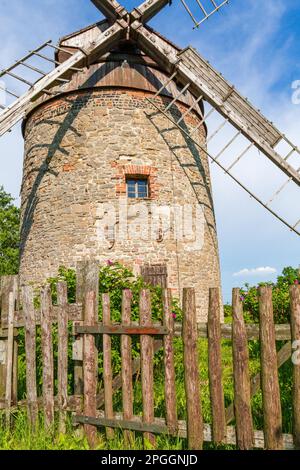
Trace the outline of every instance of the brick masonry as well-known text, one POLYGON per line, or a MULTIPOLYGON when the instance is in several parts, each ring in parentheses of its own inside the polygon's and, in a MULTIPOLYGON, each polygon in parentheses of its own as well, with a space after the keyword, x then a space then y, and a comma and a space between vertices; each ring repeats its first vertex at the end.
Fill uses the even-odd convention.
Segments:
MULTIPOLYGON (((135 273, 139 273, 143 264, 166 263, 168 271, 168 282, 175 295, 179 295, 183 287, 196 287, 199 320, 207 317, 208 297, 208 287, 220 287, 219 258, 207 155, 191 142, 165 117, 157 112, 148 100, 154 95, 150 92, 125 89, 96 88, 59 96, 37 107, 26 120, 25 127, 25 152, 22 191, 22 231, 20 280, 22 284, 29 282, 40 284, 48 277, 56 274, 60 265, 75 267, 78 261, 88 258, 104 263, 108 260, 117 260, 133 268, 135 273), (168 237, 160 227, 157 237, 149 238, 155 205, 169 207, 188 204, 195 208, 199 203, 204 208, 204 246, 195 250, 193 242, 188 239, 176 240, 173 235, 175 230, 172 223, 168 237), (126 200, 126 175, 143 175, 149 177, 150 193, 146 201, 126 200), (122 218, 127 204, 129 226, 124 228, 122 218), (103 225, 107 237, 103 242, 99 235, 103 225), (111 204, 111 210, 105 209, 103 204, 111 204), (120 201, 123 209, 118 213, 120 201)), ((188 130, 199 125, 199 116, 194 114, 183 122, 188 130)), ((198 142, 205 147, 206 128, 201 125, 195 135, 198 142)), ((182 104, 170 109, 171 116, 180 118, 187 106, 182 104)), ((161 106, 168 104, 170 98, 155 98, 156 105, 161 106)))

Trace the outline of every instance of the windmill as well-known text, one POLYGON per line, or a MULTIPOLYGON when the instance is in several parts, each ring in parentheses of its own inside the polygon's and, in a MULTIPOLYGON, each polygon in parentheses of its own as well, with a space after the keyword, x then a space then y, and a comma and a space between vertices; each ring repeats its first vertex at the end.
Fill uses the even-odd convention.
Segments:
MULTIPOLYGON (((217 242, 207 159, 213 163, 263 207, 292 231, 300 236, 300 219, 292 220, 285 214, 283 204, 275 204, 291 185, 298 191, 300 180, 300 150, 244 97, 192 47, 181 50, 146 24, 164 8, 173 3, 168 0, 148 0, 129 12, 115 0, 92 0, 93 4, 105 15, 105 20, 62 39, 58 45, 46 42, 0 73, 0 79, 17 80, 29 88, 19 97, 9 86, 5 91, 14 99, 0 114, 0 137, 20 121, 24 119, 25 149, 24 175, 22 189, 22 235, 21 275, 24 281, 52 274, 59 263, 79 260, 86 256, 114 257, 123 256, 126 263, 142 247, 132 240, 116 249, 115 227, 121 223, 118 217, 107 224, 110 239, 108 248, 101 251, 101 246, 93 244, 95 239, 95 228, 105 216, 105 211, 91 203, 91 198, 98 198, 94 190, 92 173, 89 181, 85 180, 82 162, 96 174, 98 166, 90 159, 100 143, 105 149, 103 160, 107 163, 110 157, 106 153, 108 140, 111 152, 119 156, 110 161, 110 175, 104 164, 101 172, 107 179, 99 185, 99 192, 104 191, 108 201, 113 194, 155 200, 156 196, 163 199, 168 186, 174 183, 173 200, 193 198, 187 186, 180 187, 186 177, 195 195, 207 209, 205 235, 205 250, 193 255, 199 274, 191 264, 184 249, 178 251, 178 245, 165 243, 163 229, 152 245, 141 244, 146 256, 137 259, 139 265, 145 259, 150 267, 142 266, 146 276, 159 279, 162 285, 168 283, 164 277, 168 272, 170 284, 179 290, 185 283, 192 284, 202 292, 197 301, 202 313, 207 308, 207 287, 220 284, 217 242), (236 176, 234 169, 255 149, 259 150, 260 158, 270 162, 280 173, 281 185, 265 197, 259 188, 253 188, 236 176), (84 107, 97 107, 100 102, 102 118, 94 112, 99 125, 93 121, 91 111, 75 126, 84 107), (25 67, 42 77, 34 84, 15 71, 25 67), (151 160, 154 150, 164 156, 165 148, 178 162, 167 163, 167 157, 162 157, 164 167, 160 168, 160 161, 151 160), (124 112, 125 94, 129 126, 120 127, 120 109, 124 112), (82 242, 66 236, 66 223, 80 235, 82 242), (214 115, 219 125, 207 135, 207 121, 214 115), (32 63, 32 59, 55 66, 53 70, 47 71, 32 63), (46 213, 61 207, 65 209, 55 221, 53 212, 45 223, 46 213), (115 140, 122 131, 124 140, 115 144, 106 137, 112 133, 115 128, 115 140), (106 95, 85 95, 82 90, 105 90, 106 95), (138 149, 142 133, 147 143, 143 142, 144 160, 138 149), (142 107, 148 123, 139 116, 135 121, 135 113, 142 107), (225 164, 221 157, 230 149, 231 160, 225 164), (173 179, 162 178, 168 164, 173 179), (52 228, 60 238, 46 240, 52 228), (156 133, 155 143, 150 141, 150 124, 156 133), (55 159, 57 154, 66 155, 62 166, 55 159), (223 144, 216 151, 211 150, 216 139, 223 144), (68 161, 67 157, 76 152, 76 162, 68 161), (61 198, 68 192, 68 203, 62 204, 61 198), (47 53, 50 48, 56 52, 54 60, 47 53), (195 167, 203 169, 201 175, 195 176, 195 167), (124 90, 131 88, 130 103, 124 90), (89 227, 82 224, 83 211, 89 227), (68 254, 75 248, 76 252, 70 261, 68 254), (143 105, 139 93, 138 89, 143 89, 143 105), (44 142, 50 132, 51 142, 44 142), (166 266, 168 258, 173 259, 170 266, 166 266), (72 211, 67 210, 72 198, 72 211), (61 173, 68 175, 59 181, 61 173), (105 127, 110 119, 111 128, 105 127), (112 180, 117 181, 112 190, 112 180), (139 130, 134 131, 134 122, 139 130), (73 170, 77 176, 73 179, 73 170)), ((227 1, 210 0, 210 2, 180 0, 183 6, 192 19, 195 29, 226 5, 227 1)))

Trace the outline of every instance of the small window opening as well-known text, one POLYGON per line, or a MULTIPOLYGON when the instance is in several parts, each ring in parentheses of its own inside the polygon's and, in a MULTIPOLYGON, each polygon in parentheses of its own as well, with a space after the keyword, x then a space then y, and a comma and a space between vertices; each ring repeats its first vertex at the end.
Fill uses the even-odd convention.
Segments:
POLYGON ((136 178, 132 177, 128 177, 126 180, 127 188, 127 192, 128 198, 148 198, 149 196, 149 185, 148 180, 149 179, 136 177, 136 178))

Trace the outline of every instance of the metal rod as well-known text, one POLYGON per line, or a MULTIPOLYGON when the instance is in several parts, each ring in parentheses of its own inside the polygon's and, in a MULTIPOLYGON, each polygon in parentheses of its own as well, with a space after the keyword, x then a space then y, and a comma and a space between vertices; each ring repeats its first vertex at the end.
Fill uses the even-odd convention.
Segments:
POLYGON ((300 218, 295 225, 293 226, 294 230, 300 223, 300 218))
POLYGON ((177 71, 172 74, 172 75, 168 80, 157 92, 153 97, 152 99, 153 99, 159 96, 162 91, 168 86, 175 77, 177 75, 177 71))
MULTIPOLYGON (((50 58, 44 55, 39 53, 35 53, 35 55, 39 57, 56 65, 61 65, 61 63, 60 62, 50 58)), ((69 71, 70 70, 81 72, 84 70, 81 68, 74 67, 70 67, 69 71)))
POLYGON ((197 21, 193 14, 192 13, 190 9, 185 1, 186 0, 181 0, 181 1, 184 6, 186 10, 190 16, 195 25, 197 25, 197 21))
POLYGON ((228 167, 228 171, 232 169, 241 159, 252 147, 254 144, 254 142, 253 142, 249 144, 239 155, 232 164, 228 167))
POLYGON ((203 13, 207 18, 208 14, 205 9, 204 7, 200 1, 201 0, 196 0, 196 1, 198 4, 203 13))
POLYGON ((291 176, 279 189, 275 192, 267 203, 266 205, 270 205, 274 200, 283 190, 290 182, 292 180, 291 176))
POLYGON ((6 92, 10 95, 13 96, 18 99, 19 97, 18 95, 6 88, 2 88, 0 83, 0 89, 1 89, 6 92))
POLYGON ((18 64, 21 65, 40 74, 44 76, 48 75, 47 74, 47 72, 41 70, 29 64, 25 63, 21 62, 23 63, 18 64))
POLYGON ((173 98, 173 100, 169 103, 165 109, 165 111, 168 111, 173 105, 186 91, 189 88, 190 84, 190 83, 186 84, 185 86, 177 96, 173 98))
POLYGON ((216 111, 215 108, 211 108, 211 109, 203 118, 196 127, 197 128, 195 128, 191 131, 191 135, 193 135, 201 126, 208 118, 210 116, 216 111))
POLYGON ((64 52, 69 55, 72 56, 73 56, 74 53, 66 50, 58 46, 52 45, 54 44, 48 44, 48 46, 54 49, 59 51, 64 52))
POLYGON ((6 74, 26 84, 30 86, 31 88, 33 85, 34 84, 25 79, 11 72, 6 72, 6 74))
POLYGON ((208 144, 226 124, 227 122, 228 124, 229 120, 227 117, 221 124, 213 133, 212 135, 207 138, 207 142, 208 144))
POLYGON ((228 4, 229 0, 226 0, 211 12, 204 18, 199 22, 198 22, 194 28, 195 29, 199 27, 203 22, 209 19, 212 15, 218 11, 226 4, 228 4))
MULTIPOLYGON (((254 199, 261 205, 267 209, 270 213, 285 225, 293 232, 300 236, 300 231, 296 230, 297 225, 299 225, 300 221, 294 226, 291 225, 285 220, 270 208, 241 182, 233 175, 218 161, 208 152, 207 148, 192 138, 190 134, 184 129, 177 125, 176 120, 172 119, 170 115, 166 113, 162 110, 154 103, 151 104, 170 121, 184 134, 195 143, 196 146, 198 147, 213 161, 232 179, 254 199)), ((147 98, 146 99, 151 103, 151 99, 147 98)))
POLYGON ((232 137, 219 153, 215 156, 215 160, 218 160, 219 158, 229 147, 238 137, 240 134, 241 136, 241 131, 240 131, 232 137))
POLYGON ((29 59, 33 55, 37 52, 38 52, 47 46, 51 44, 51 40, 46 42, 37 48, 32 51, 29 51, 29 53, 21 59, 17 61, 11 66, 6 69, 2 70, 0 73, 0 77, 1 77, 9 72, 19 65, 20 65, 20 63, 25 61, 29 59))
POLYGON ((203 95, 200 95, 197 99, 197 100, 193 102, 193 103, 188 109, 180 118, 177 122, 178 125, 182 120, 186 119, 185 118, 195 107, 203 98, 203 95))

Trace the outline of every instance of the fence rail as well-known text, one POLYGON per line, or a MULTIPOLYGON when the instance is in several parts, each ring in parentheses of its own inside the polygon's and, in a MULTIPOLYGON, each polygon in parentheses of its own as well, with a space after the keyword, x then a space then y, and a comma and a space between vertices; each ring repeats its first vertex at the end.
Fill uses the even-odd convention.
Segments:
POLYGON ((113 437, 116 429, 122 429, 129 446, 136 432, 142 432, 145 440, 155 447, 157 433, 186 438, 189 449, 201 449, 204 442, 235 445, 240 449, 262 448, 273 449, 291 449, 300 447, 300 365, 293 363, 293 434, 283 434, 278 369, 292 357, 292 342, 300 340, 300 286, 292 286, 290 291, 291 305, 291 324, 275 325, 273 317, 272 291, 270 287, 259 287, 260 324, 245 324, 239 289, 234 289, 232 308, 233 315, 232 324, 220 323, 219 289, 211 289, 207 323, 196 324, 195 291, 187 288, 183 290, 183 323, 175 322, 172 315, 172 301, 170 289, 163 289, 162 321, 153 323, 150 290, 141 289, 139 303, 139 321, 132 321, 132 294, 130 290, 123 290, 119 324, 113 321, 110 293, 105 294, 99 299, 98 267, 96 263, 83 263, 77 273, 77 298, 75 304, 68 304, 67 284, 59 282, 56 289, 57 303, 53 305, 50 286, 46 285, 38 294, 28 285, 19 290, 16 277, 1 278, 0 385, 0 408, 5 414, 5 426, 12 426, 11 413, 20 408, 26 408, 30 427, 37 429, 39 411, 44 413, 44 426, 50 429, 54 423, 55 411, 58 410, 58 424, 60 432, 65 432, 68 415, 72 414, 74 424, 83 428, 92 449, 97 444, 97 428, 105 428, 108 440, 113 437), (198 350, 199 338, 206 338, 211 414, 211 423, 205 423, 201 403, 202 388, 198 350), (174 344, 175 338, 182 338, 182 361, 184 373, 186 420, 178 419, 174 344), (222 365, 222 343, 224 339, 230 341, 232 352, 234 401, 225 408, 222 365), (155 354, 160 350, 164 351, 160 359, 164 380, 165 417, 155 415, 155 354), (25 335, 26 399, 18 400, 18 356, 22 329, 25 335), (264 430, 254 430, 251 399, 260 389, 262 393, 264 430), (253 340, 260 340, 260 372, 251 376, 249 366, 249 352, 248 343, 253 340), (134 376, 140 381, 142 404, 142 415, 135 415, 134 376), (113 377, 113 356, 116 347, 115 338, 120 356, 120 371, 113 377), (120 390, 122 395, 122 412, 114 406, 114 394, 120 390), (37 381, 38 356, 41 360, 42 387, 37 381), (70 392, 69 370, 73 373, 74 391, 70 392), (277 353, 276 341, 285 341, 277 353), (136 343, 140 352, 133 357, 133 350, 136 343), (73 350, 71 362, 69 351, 71 341, 73 350), (100 301, 102 316, 101 322, 98 314, 100 301), (98 366, 99 353, 102 361, 100 370, 98 366))

